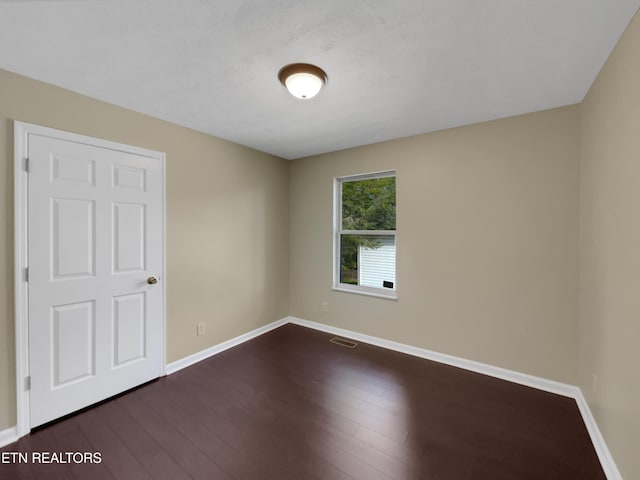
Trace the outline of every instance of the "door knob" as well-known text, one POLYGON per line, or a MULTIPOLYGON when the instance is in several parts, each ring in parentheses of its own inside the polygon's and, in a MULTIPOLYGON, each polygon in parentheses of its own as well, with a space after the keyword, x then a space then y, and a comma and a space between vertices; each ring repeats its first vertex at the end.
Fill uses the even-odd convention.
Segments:
POLYGON ((158 281, 156 277, 155 277, 152 276, 147 279, 147 283, 153 285, 157 283, 158 281))

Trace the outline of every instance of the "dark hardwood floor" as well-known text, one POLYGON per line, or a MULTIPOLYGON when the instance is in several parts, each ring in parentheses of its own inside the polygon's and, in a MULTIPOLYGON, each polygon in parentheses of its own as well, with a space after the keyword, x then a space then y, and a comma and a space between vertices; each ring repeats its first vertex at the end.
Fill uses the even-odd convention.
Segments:
POLYGON ((287 325, 198 364, 38 430, 0 452, 100 452, 102 461, 98 464, 42 464, 24 463, 0 464, 0 479, 134 479, 332 480, 337 479, 387 480, 544 479, 606 479, 574 400, 448 366, 363 344, 352 350, 329 342, 331 335, 293 325, 287 325))

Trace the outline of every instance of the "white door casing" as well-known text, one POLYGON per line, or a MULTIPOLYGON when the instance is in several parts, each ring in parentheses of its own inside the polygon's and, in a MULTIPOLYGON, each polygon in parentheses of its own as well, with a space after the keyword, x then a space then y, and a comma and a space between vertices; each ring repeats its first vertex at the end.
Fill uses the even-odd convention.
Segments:
POLYGON ((164 154, 16 122, 16 211, 16 220, 17 322, 16 327, 18 362, 18 434, 23 435, 30 429, 158 377, 164 372, 164 154), (147 283, 150 276, 159 279, 157 284, 147 283), (28 173, 21 167, 28 157, 28 173), (28 278, 20 274, 28 266, 28 278), (23 379, 30 375, 30 388, 23 379))

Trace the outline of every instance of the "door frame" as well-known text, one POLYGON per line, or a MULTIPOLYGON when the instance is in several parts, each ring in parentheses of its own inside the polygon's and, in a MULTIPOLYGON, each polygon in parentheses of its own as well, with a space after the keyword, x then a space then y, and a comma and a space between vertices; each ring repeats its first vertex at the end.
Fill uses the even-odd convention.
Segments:
POLYGON ((14 121, 14 256, 15 268, 14 272, 15 300, 16 396, 16 428, 18 439, 30 432, 29 350, 28 281, 27 275, 28 259, 28 181, 27 162, 29 134, 33 134, 95 146, 153 158, 160 162, 161 174, 161 247, 162 251, 160 273, 162 279, 161 324, 161 363, 160 368, 161 376, 166 374, 166 153, 137 147, 24 122, 14 121))

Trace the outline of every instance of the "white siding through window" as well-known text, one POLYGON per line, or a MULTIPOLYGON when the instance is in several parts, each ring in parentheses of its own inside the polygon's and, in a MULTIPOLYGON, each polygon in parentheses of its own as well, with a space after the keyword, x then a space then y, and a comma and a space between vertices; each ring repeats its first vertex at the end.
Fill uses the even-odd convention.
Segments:
POLYGON ((395 252, 396 248, 395 243, 395 238, 387 236, 370 237, 375 240, 381 245, 375 249, 366 248, 361 246, 359 249, 358 269, 359 273, 359 285, 379 288, 383 288, 383 281, 392 281, 395 289, 395 252))

